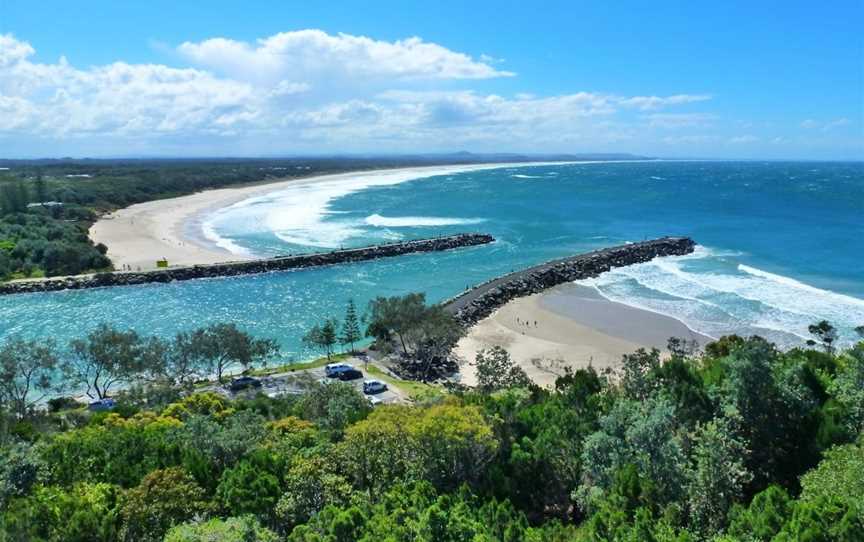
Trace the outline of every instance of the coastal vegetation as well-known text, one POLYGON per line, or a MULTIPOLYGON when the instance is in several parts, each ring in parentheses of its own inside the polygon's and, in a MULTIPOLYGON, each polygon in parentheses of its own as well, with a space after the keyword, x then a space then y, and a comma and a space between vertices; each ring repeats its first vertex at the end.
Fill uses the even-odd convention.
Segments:
MULTIPOLYGON (((590 368, 564 372, 550 390, 533 385, 500 348, 477 355, 478 388, 457 388, 405 404, 373 407, 347 383, 313 384, 306 394, 274 397, 246 392, 233 399, 189 385, 204 371, 212 371, 214 358, 232 359, 241 367, 255 360, 251 346, 228 355, 238 341, 215 341, 206 348, 193 346, 195 333, 166 342, 104 327, 79 342, 87 356, 124 360, 104 369, 125 386, 99 385, 118 400, 112 412, 88 412, 68 400, 52 399, 43 410, 35 397, 51 391, 41 376, 57 370, 68 354, 49 342, 10 341, 1 352, 3 415, 0 440, 0 540, 158 540, 352 541, 356 540, 651 541, 852 541, 864 538, 864 386, 864 340, 844 351, 827 341, 831 325, 816 323, 814 346, 782 351, 760 337, 726 336, 697 352, 681 341, 671 341, 668 360, 655 351, 639 350, 623 358, 619 371, 599 373, 590 368), (21 402, 21 391, 28 381, 33 394, 21 402)), ((376 300, 378 332, 416 353, 416 330, 404 322, 429 309, 421 299, 376 300)), ((216 327, 210 333, 236 335, 216 327)))

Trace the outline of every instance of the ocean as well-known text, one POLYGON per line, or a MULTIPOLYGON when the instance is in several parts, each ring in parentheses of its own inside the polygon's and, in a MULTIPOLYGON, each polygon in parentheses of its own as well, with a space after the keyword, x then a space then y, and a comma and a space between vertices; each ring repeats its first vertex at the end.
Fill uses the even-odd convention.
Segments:
POLYGON ((801 344, 808 338, 807 325, 826 318, 839 329, 841 345, 855 341, 854 327, 864 323, 864 163, 655 161, 507 167, 419 178, 385 172, 361 182, 303 183, 221 209, 190 223, 191 233, 238 254, 263 256, 316 251, 470 231, 494 234, 495 244, 443 253, 424 254, 303 271, 118 288, 0 297, 0 336, 50 336, 62 342, 82 335, 101 322, 164 336, 217 321, 231 321, 257 335, 277 338, 287 360, 311 356, 299 340, 311 325, 328 317, 340 317, 349 298, 362 307, 372 298, 422 291, 430 301, 439 301, 494 276, 554 258, 604 247, 667 235, 692 237, 699 245, 694 255, 661 259, 613 271, 582 283, 608 299, 677 318, 694 330, 716 338, 727 333, 762 334, 786 348, 801 344))

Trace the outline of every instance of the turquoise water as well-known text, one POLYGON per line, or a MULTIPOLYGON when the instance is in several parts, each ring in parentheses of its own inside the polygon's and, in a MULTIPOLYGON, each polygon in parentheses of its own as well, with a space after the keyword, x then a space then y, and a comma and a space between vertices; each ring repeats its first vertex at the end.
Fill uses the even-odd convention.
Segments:
POLYGON ((556 165, 496 169, 441 175, 409 181, 397 176, 298 187, 243 202, 203 218, 204 235, 225 248, 262 256, 351 246, 465 231, 489 232, 499 240, 493 245, 443 253, 418 255, 305 271, 134 287, 0 297, 0 335, 50 336, 62 340, 79 336, 103 321, 163 335, 217 321, 232 321, 258 335, 278 338, 287 357, 306 358, 299 339, 313 322, 341 314, 349 297, 363 307, 372 296, 424 291, 435 302, 491 277, 555 257, 663 235, 689 235, 701 245, 693 256, 663 259, 615 271, 582 283, 595 288, 606 298, 677 317, 693 329, 715 337, 728 332, 765 334, 786 347, 803 342, 808 324, 825 317, 839 327, 844 343, 853 341, 853 326, 864 324, 864 168, 861 163, 647 162, 556 165))

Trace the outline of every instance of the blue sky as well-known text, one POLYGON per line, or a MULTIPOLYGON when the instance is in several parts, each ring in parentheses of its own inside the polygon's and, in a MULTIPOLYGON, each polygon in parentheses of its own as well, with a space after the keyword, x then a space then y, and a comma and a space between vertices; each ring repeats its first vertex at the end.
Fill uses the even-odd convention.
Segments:
POLYGON ((806 2, 383 2, 73 2, 0 0, 0 156, 247 155, 347 152, 486 151, 553 152, 622 152, 685 157, 861 159, 864 149, 864 1, 833 1, 830 6, 806 2))

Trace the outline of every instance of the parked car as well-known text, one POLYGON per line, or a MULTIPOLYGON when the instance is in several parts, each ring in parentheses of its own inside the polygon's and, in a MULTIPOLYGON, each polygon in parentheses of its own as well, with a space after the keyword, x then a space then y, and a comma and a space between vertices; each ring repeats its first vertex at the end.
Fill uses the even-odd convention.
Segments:
POLYGON ((112 409, 116 406, 116 402, 111 398, 106 398, 91 402, 88 406, 88 410, 93 411, 107 411, 112 409))
POLYGON ((343 372, 354 369, 352 365, 345 363, 339 362, 341 363, 333 363, 325 365, 325 375, 332 378, 337 376, 343 372))
POLYGON ((386 384, 378 380, 365 380, 363 386, 363 390, 364 394, 371 395, 377 394, 385 391, 388 389, 386 384))
POLYGON ((342 371, 338 373, 337 378, 341 381, 346 381, 355 380, 363 377, 362 372, 354 368, 350 368, 350 369, 342 371))
POLYGON ((262 382, 258 379, 251 377, 247 376, 243 376, 232 380, 229 386, 230 391, 235 392, 241 391, 248 388, 259 388, 262 386, 262 382))
POLYGON ((373 407, 378 405, 383 404, 383 400, 378 397, 372 396, 368 397, 367 398, 367 399, 371 406, 373 406, 373 407))

